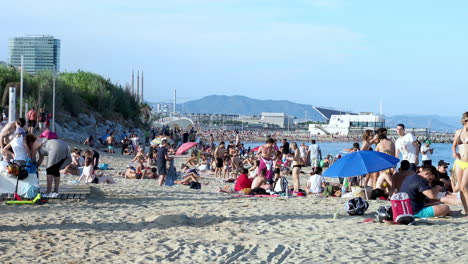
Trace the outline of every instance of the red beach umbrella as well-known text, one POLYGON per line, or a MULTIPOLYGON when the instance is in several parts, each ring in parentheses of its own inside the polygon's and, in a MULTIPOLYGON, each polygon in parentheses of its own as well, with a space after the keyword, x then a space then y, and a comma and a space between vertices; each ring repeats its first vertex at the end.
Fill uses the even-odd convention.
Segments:
POLYGON ((176 150, 176 155, 180 155, 185 152, 187 151, 198 144, 199 143, 193 142, 188 142, 183 144, 178 148, 177 152, 176 150))

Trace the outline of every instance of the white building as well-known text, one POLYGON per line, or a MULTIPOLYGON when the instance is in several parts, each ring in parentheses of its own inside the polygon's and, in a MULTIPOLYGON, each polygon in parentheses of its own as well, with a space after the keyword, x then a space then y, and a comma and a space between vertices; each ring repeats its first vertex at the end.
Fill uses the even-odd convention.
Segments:
POLYGON ((345 136, 349 135, 351 130, 364 129, 374 129, 386 126, 385 125, 385 120, 383 116, 377 115, 367 112, 363 112, 358 114, 350 113, 346 113, 339 111, 321 108, 315 108, 324 118, 328 120, 328 124, 309 124, 309 131, 312 136, 321 135, 338 135, 345 136))

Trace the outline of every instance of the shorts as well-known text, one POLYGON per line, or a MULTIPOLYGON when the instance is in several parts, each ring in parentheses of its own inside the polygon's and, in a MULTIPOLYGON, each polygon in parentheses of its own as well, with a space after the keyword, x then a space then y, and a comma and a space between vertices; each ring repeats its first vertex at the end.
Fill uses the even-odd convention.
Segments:
POLYGON ((311 166, 314 167, 319 167, 320 161, 319 159, 315 158, 311 160, 311 166))
POLYGON ((249 195, 252 189, 250 188, 245 188, 239 191, 243 192, 245 195, 249 195))
POLYGON ((60 177, 60 170, 62 165, 66 159, 67 158, 64 158, 57 163, 53 165, 46 169, 47 176, 48 175, 53 175, 55 177, 60 177))
POLYGON ((108 149, 112 150, 114 148, 112 147, 114 146, 110 145, 109 144, 108 149))
POLYGON ((36 127, 37 121, 35 120, 28 120, 28 126, 31 127, 36 127))
POLYGON ((219 168, 223 168, 223 160, 224 159, 218 158, 216 160, 216 167, 219 168))
POLYGON ((167 169, 165 163, 164 165, 162 164, 157 164, 157 168, 159 176, 160 175, 167 175, 167 169))
POLYGON ((431 206, 427 206, 429 207, 425 207, 418 212, 419 213, 414 214, 414 217, 419 218, 423 218, 434 217, 435 215, 434 208, 431 206))

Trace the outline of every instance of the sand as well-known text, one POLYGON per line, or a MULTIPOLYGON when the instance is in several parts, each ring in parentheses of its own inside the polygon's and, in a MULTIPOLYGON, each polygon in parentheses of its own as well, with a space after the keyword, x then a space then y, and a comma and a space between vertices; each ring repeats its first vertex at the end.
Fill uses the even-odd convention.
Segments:
MULTIPOLYGON (((109 163, 114 170, 107 171, 107 175, 113 175, 118 185, 93 185, 92 196, 85 200, 53 200, 44 205, 0 206, 1 217, 0 230, 0 263, 205 263, 461 263, 466 263, 468 258, 467 245, 468 218, 437 218, 420 221, 418 225, 408 226, 362 222, 367 218, 374 218, 374 212, 381 205, 390 204, 384 201, 370 201, 370 207, 364 216, 344 216, 343 204, 347 199, 335 198, 305 197, 281 198, 233 198, 230 194, 215 193, 214 188, 227 185, 209 176, 201 190, 192 190, 187 186, 159 187, 155 180, 130 180, 115 176, 120 171, 128 164, 130 158, 117 155, 102 154, 102 162, 109 163), (341 213, 333 220, 334 212, 341 213)), ((64 176, 61 181, 65 183, 76 178, 72 176, 64 176)), ((461 210, 461 205, 452 207, 461 210)), ((303 184, 307 178, 302 175, 303 184)))

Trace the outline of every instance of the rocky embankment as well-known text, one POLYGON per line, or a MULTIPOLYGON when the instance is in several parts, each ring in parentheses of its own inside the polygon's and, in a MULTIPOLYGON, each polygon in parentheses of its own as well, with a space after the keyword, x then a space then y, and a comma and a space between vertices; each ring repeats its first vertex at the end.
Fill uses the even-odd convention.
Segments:
POLYGON ((115 132, 119 135, 123 134, 123 132, 127 132, 131 131, 141 136, 143 132, 140 128, 129 127, 128 125, 124 125, 118 122, 110 121, 111 120, 97 121, 95 114, 80 113, 77 118, 68 118, 68 121, 62 121, 56 123, 56 131, 61 138, 67 139, 76 142, 83 142, 88 136, 93 135, 93 137, 98 138, 104 136, 106 133, 106 131, 110 131, 115 132))

